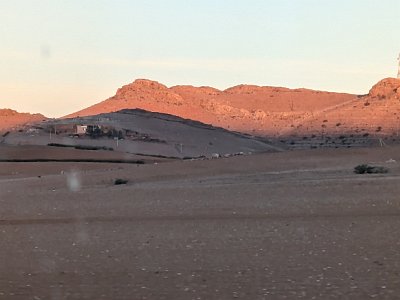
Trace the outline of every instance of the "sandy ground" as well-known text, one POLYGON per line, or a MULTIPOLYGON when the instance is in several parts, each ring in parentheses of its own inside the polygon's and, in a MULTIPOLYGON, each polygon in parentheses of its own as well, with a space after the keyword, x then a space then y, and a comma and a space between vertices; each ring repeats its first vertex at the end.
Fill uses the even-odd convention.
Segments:
POLYGON ((109 161, 115 161, 122 160, 129 161, 142 160, 146 163, 163 162, 172 160, 168 159, 150 156, 138 155, 118 151, 96 150, 82 150, 66 147, 57 147, 43 146, 29 145, 19 146, 2 144, 0 147, 0 161, 11 160, 33 160, 37 159, 66 160, 86 160, 109 161))
POLYGON ((377 148, 373 149, 333 149, 276 153, 202 161, 181 161, 142 165, 122 164, 0 163, 0 299, 396 299, 400 293, 400 234, 398 230, 400 223, 400 184, 400 148, 377 148), (389 167, 390 173, 374 175, 356 175, 351 171, 359 163, 373 163, 389 167), (113 186, 115 178, 129 179, 128 185, 113 186))

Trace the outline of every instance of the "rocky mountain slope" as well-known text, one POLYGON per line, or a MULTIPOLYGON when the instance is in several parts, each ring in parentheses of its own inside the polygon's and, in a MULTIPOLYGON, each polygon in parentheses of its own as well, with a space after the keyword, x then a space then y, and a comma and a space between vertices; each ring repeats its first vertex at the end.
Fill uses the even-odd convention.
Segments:
MULTIPOLYGON (((361 138, 363 143, 368 139, 378 140, 383 137, 391 140, 400 140, 400 79, 386 78, 376 84, 367 95, 360 96, 316 91, 304 89, 291 89, 275 87, 263 87, 251 85, 241 85, 222 91, 209 87, 177 86, 169 88, 157 82, 141 79, 120 88, 114 96, 97 104, 66 117, 89 116, 129 109, 137 108, 155 112, 171 114, 182 118, 194 120, 231 130, 263 136, 274 137, 291 142, 297 139, 309 143, 321 145, 326 143, 326 136, 337 138, 343 137, 354 138, 361 138)), ((10 110, 1 110, 0 115, 0 129, 14 126, 43 119, 41 115, 20 114, 10 110)), ((348 144, 359 144, 360 140, 352 141, 348 144)), ((337 141, 332 144, 336 147, 337 141)), ((344 142, 343 138, 338 142, 344 142)))
POLYGON ((366 135, 398 136, 400 129, 400 79, 390 78, 386 78, 373 86, 368 95, 357 98, 332 109, 322 110, 309 118, 305 118, 299 122, 295 123, 295 128, 281 132, 284 133, 319 134, 323 133, 332 135, 333 134, 339 135, 341 134, 366 135))
POLYGON ((138 108, 156 112, 166 113, 189 119, 195 120, 232 130, 258 135, 277 135, 282 131, 291 129, 294 122, 300 122, 305 119, 312 117, 313 113, 330 108, 346 104, 357 99, 355 95, 324 92, 304 89, 291 89, 276 87, 263 87, 252 85, 240 85, 222 91, 209 87, 177 86, 169 88, 155 81, 140 79, 119 89, 113 97, 75 113, 71 114, 65 117, 72 117, 93 115, 127 109, 138 108))

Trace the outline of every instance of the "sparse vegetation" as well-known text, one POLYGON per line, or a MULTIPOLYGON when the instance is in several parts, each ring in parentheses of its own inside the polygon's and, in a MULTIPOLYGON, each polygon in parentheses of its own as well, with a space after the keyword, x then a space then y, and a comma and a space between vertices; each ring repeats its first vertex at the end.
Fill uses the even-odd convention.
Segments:
MULTIPOLYGON (((121 130, 112 129, 107 132, 106 136, 110 138, 114 138, 123 139, 124 137, 123 131, 121 130)), ((128 134, 132 134, 129 130, 128 133, 128 134)), ((136 135, 139 135, 139 133, 136 133, 136 135)))
POLYGON ((91 137, 94 138, 95 138, 99 137, 103 135, 103 133, 100 127, 95 125, 96 126, 91 125, 90 127, 89 125, 86 131, 86 134, 91 137))
POLYGON ((60 162, 87 163, 113 163, 136 164, 140 165, 141 164, 145 164, 145 160, 134 160, 112 159, 103 159, 105 160, 97 159, 72 159, 74 158, 68 159, 54 159, 50 158, 28 159, 4 159, 0 158, 0 162, 13 162, 17 163, 38 162, 50 162, 48 163, 55 162, 60 162))
POLYGON ((90 146, 82 145, 78 145, 74 147, 75 149, 82 150, 102 150, 113 151, 113 148, 109 147, 101 146, 90 146))
POLYGON ((48 146, 56 147, 60 147, 73 148, 80 150, 100 150, 113 151, 114 149, 110 147, 100 146, 96 146, 78 145, 68 145, 56 143, 49 143, 48 146))
POLYGON ((56 147, 70 147, 74 148, 76 146, 72 145, 68 145, 56 143, 48 143, 47 146, 56 147))
POLYGON ((127 184, 128 182, 128 180, 119 178, 117 179, 115 179, 114 184, 115 185, 120 185, 127 184))
POLYGON ((384 167, 380 166, 371 166, 367 164, 363 164, 356 166, 354 169, 354 173, 359 174, 371 174, 388 173, 388 169, 384 167))

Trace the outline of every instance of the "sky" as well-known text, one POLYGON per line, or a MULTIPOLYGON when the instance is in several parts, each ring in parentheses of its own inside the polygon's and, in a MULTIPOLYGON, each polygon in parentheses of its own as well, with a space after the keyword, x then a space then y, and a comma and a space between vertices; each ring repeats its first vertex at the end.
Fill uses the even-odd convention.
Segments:
POLYGON ((386 77, 395 77, 397 73, 397 58, 400 51, 400 0, 394 0, 163 0, 0 0, 0 108, 11 108, 23 112, 42 113, 50 117, 59 117, 96 103, 114 95, 118 88, 139 78, 156 80, 168 86, 183 84, 212 86, 221 89, 240 84, 251 84, 297 88, 309 88, 328 91, 366 94, 373 84, 386 77))

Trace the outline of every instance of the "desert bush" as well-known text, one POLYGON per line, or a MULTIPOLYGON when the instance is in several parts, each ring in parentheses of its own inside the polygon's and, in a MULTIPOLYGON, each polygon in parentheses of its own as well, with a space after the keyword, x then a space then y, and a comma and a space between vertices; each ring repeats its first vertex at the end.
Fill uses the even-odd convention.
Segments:
POLYGON ((79 145, 70 145, 55 143, 49 143, 46 145, 54 147, 67 147, 74 148, 80 150, 102 150, 113 151, 114 149, 110 147, 102 146, 97 146, 79 145))
POLYGON ((380 166, 371 166, 367 164, 362 164, 360 165, 359 165, 354 168, 354 173, 359 174, 373 174, 384 173, 388 173, 388 169, 384 167, 380 166))
POLYGON ((56 143, 48 143, 47 146, 56 147, 72 147, 72 148, 76 146, 72 145, 68 145, 56 143))
POLYGON ((95 138, 99 137, 103 135, 103 133, 100 127, 95 125, 90 125, 92 126, 88 126, 86 132, 87 135, 93 138, 95 138))
POLYGON ((114 185, 118 185, 127 184, 128 182, 128 180, 119 178, 117 179, 115 179, 114 184, 114 185))
POLYGON ((77 145, 73 147, 76 149, 81 150, 100 150, 113 151, 114 149, 109 147, 103 146, 93 146, 81 145, 77 145))

